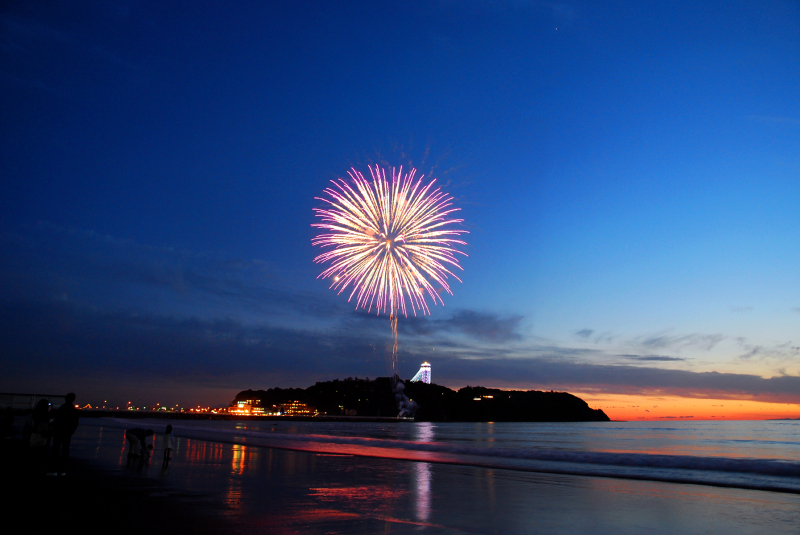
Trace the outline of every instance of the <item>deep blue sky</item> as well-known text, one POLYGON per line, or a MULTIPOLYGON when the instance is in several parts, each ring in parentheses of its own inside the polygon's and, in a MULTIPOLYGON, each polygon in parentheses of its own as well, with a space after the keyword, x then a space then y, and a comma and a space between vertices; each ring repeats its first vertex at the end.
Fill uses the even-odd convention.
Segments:
POLYGON ((302 385, 337 377, 387 375, 388 320, 364 316, 317 280, 311 244, 314 200, 330 180, 372 163, 412 165, 437 178, 456 199, 469 231, 463 280, 431 317, 401 321, 401 371, 409 377, 425 359, 432 361, 435 381, 452 386, 469 384, 607 392, 659 392, 800 401, 800 6, 795 2, 530 2, 448 2, 6 2, 0 12, 0 241, 0 344, 3 391, 80 390, 83 399, 170 403, 226 402, 240 389, 302 385))

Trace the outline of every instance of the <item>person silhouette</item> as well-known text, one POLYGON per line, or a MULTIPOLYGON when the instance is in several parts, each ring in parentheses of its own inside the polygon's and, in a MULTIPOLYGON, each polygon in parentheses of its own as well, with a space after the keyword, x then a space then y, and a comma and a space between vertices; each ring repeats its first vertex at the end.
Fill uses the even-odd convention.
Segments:
POLYGON ((144 457, 144 455, 149 453, 147 450, 146 438, 154 434, 152 429, 134 428, 126 430, 126 437, 129 443, 129 448, 128 457, 133 458, 144 457))
POLYGON ((29 445, 32 464, 35 471, 44 471, 46 462, 50 435, 50 416, 49 412, 50 402, 46 399, 40 399, 31 414, 31 427, 28 445, 29 445))
POLYGON ((14 419, 14 411, 12 407, 8 406, 5 410, 2 421, 2 430, 0 431, 3 441, 3 445, 5 445, 7 439, 10 439, 13 431, 14 419))
POLYGON ((65 397, 65 402, 58 410, 52 423, 53 448, 51 459, 53 470, 63 477, 66 473, 69 457, 71 438, 79 424, 79 415, 74 403, 76 397, 74 393, 68 393, 65 397))
POLYGON ((171 459, 171 453, 174 448, 174 438, 171 424, 168 424, 164 436, 165 448, 163 460, 164 464, 168 464, 171 459))

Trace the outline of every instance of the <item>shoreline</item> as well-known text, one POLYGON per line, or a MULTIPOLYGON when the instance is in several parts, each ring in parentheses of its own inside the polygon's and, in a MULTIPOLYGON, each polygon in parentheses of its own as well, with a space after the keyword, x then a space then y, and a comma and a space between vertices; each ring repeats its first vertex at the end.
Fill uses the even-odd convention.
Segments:
POLYGON ((310 416, 236 415, 224 413, 195 413, 164 411, 151 411, 139 410, 135 411, 125 410, 81 409, 78 414, 82 418, 97 418, 158 419, 191 420, 222 420, 245 421, 307 421, 330 422, 365 422, 396 423, 415 422, 414 418, 402 417, 339 416, 310 416))

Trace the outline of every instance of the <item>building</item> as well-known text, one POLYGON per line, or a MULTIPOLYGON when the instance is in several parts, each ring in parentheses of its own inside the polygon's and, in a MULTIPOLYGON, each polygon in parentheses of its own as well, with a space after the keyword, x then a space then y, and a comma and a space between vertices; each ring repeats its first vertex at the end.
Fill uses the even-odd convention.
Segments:
POLYGON ((318 411, 304 403, 297 401, 286 402, 278 406, 280 415, 291 416, 317 416, 318 411))
POLYGON ((419 370, 416 374, 411 380, 411 382, 416 382, 420 381, 426 384, 431 384, 431 366, 426 360, 421 366, 419 370))
POLYGON ((235 401, 228 407, 228 414, 247 415, 251 415, 255 416, 267 414, 263 406, 261 406, 260 400, 244 400, 240 401, 235 401))
POLYGON ((312 407, 299 401, 291 401, 268 407, 262 406, 261 400, 256 399, 252 400, 242 400, 232 402, 228 409, 229 414, 249 416, 315 416, 319 413, 312 407))

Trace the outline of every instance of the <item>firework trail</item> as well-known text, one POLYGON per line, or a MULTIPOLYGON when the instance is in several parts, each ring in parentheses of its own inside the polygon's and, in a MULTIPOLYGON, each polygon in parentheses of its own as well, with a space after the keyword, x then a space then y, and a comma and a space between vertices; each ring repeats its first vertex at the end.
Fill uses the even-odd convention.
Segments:
POLYGON ((396 374, 397 330, 397 314, 407 315, 409 306, 413 315, 430 313, 426 299, 444 304, 434 284, 452 295, 448 280, 450 276, 462 282, 449 268, 460 268, 456 254, 467 255, 454 247, 467 244, 458 237, 468 231, 449 227, 464 221, 451 216, 460 209, 452 207, 452 198, 435 186, 435 179, 423 185, 424 175, 415 180, 415 168, 404 175, 402 168, 392 168, 389 180, 385 169, 377 165, 370 167, 371 183, 356 169, 348 171, 350 181, 341 178, 332 182, 333 186, 324 190, 324 197, 316 197, 328 207, 313 209, 321 221, 311 225, 324 231, 312 239, 312 245, 333 248, 315 257, 315 263, 331 263, 317 278, 332 278, 331 288, 340 293, 349 290, 348 301, 356 298, 356 307, 390 314, 394 342, 392 360, 393 370, 396 374))

